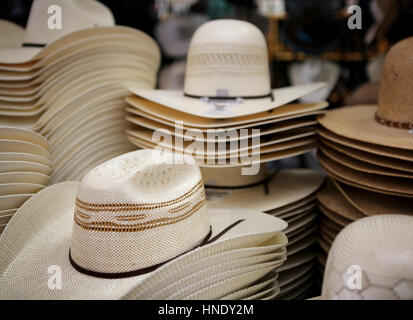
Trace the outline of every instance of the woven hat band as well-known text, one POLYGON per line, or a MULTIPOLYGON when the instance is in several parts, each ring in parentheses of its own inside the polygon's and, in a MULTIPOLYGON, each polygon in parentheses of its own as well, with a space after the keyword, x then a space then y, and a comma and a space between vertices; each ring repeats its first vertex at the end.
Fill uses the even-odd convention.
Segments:
POLYGON ((123 273, 156 265, 170 259, 199 245, 209 232, 209 225, 203 184, 191 193, 183 200, 172 201, 162 207, 155 204, 151 207, 135 208, 131 205, 109 208, 108 205, 102 206, 102 211, 88 211, 77 202, 73 227, 71 251, 73 261, 82 268, 100 273, 123 273))
POLYGON ((413 129, 413 122, 401 122, 389 120, 385 119, 381 117, 376 113, 375 116, 375 120, 381 124, 389 127, 408 130, 413 129))

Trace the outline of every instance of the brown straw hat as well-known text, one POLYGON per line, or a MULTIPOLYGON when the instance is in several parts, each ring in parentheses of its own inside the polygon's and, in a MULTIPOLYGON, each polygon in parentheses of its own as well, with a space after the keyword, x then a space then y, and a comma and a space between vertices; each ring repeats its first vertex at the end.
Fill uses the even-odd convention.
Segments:
MULTIPOLYGON (((345 218, 347 223, 364 217, 365 215, 352 206, 350 204, 338 190, 332 180, 328 179, 325 184, 325 185, 317 194, 317 198, 321 205, 324 213, 323 207, 336 214, 345 218)), ((326 214, 330 219, 341 225, 345 224, 337 221, 328 214, 326 214)))
POLYGON ((324 216, 334 222, 343 227, 347 226, 349 224, 353 221, 346 218, 330 210, 324 206, 320 203, 319 204, 319 208, 323 215, 322 217, 324 216))
POLYGON ((411 130, 413 129, 413 92, 411 89, 411 80, 413 76, 413 56, 411 53, 413 49, 413 36, 400 42, 393 46, 387 55, 384 66, 379 95, 378 109, 376 106, 358 106, 336 109, 327 113, 325 117, 320 117, 319 121, 323 127, 341 136, 355 140, 383 146, 411 150, 413 149, 413 142, 411 130))
POLYGON ((395 177, 381 176, 379 180, 377 175, 358 171, 351 169, 340 164, 329 158, 321 152, 318 152, 318 159, 323 167, 331 177, 349 185, 375 192, 406 197, 413 197, 413 181, 409 179, 395 177))
POLYGON ((350 157, 357 160, 368 163, 387 168, 389 168, 407 172, 413 172, 413 163, 409 161, 400 159, 396 159, 389 157, 379 155, 375 154, 373 158, 371 153, 356 149, 357 148, 348 147, 335 143, 323 138, 320 138, 321 143, 326 146, 350 157))
POLYGON ((396 159, 400 159, 408 161, 413 161, 413 151, 397 148, 387 147, 359 141, 347 138, 339 135, 321 126, 316 129, 317 134, 322 138, 335 143, 367 152, 371 153, 375 155, 379 155, 389 157, 396 159))
POLYGON ((344 153, 335 150, 327 146, 320 142, 319 147, 320 151, 326 156, 332 160, 346 167, 357 171, 379 175, 404 178, 411 179, 413 178, 413 173, 410 173, 394 169, 388 168, 365 162, 350 157, 344 153))
POLYGON ((376 193, 346 185, 334 180, 332 180, 336 188, 347 201, 354 207, 365 215, 392 214, 401 214, 412 215, 413 199, 409 198, 390 196, 382 194, 379 197, 376 193))

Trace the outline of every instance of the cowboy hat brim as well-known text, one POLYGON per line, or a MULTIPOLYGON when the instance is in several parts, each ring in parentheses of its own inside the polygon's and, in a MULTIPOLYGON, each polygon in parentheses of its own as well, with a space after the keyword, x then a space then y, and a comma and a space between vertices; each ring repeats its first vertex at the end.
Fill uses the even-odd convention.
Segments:
POLYGON ((99 27, 86 29, 71 33, 51 43, 43 48, 24 47, 14 48, 8 48, 4 50, 0 50, 0 70, 22 72, 31 71, 42 67, 47 64, 46 58, 56 57, 63 54, 68 48, 77 45, 81 47, 87 45, 89 41, 96 39, 104 41, 108 37, 126 37, 128 36, 138 38, 144 43, 148 51, 152 53, 153 61, 160 61, 160 49, 154 40, 144 33, 132 28, 120 26, 115 26, 111 27, 99 27))
MULTIPOLYGON (((409 130, 394 128, 381 124, 375 120, 375 114, 378 106, 366 105, 364 106, 353 106, 331 110, 323 116, 320 116, 318 120, 321 125, 328 130, 340 136, 354 140, 382 146, 401 149, 412 150, 413 148, 413 140, 409 130)), ((393 151, 397 152, 397 149, 393 151)))
POLYGON ((404 149, 397 149, 390 147, 383 146, 351 139, 338 135, 331 131, 321 126, 316 128, 317 134, 323 139, 327 140, 332 143, 339 144, 340 146, 344 146, 363 151, 371 154, 375 156, 377 155, 382 156, 413 162, 413 151, 404 149))
MULTIPOLYGON (((208 204, 211 208, 233 207, 233 206, 262 211, 263 212, 273 210, 296 202, 303 199, 316 192, 321 186, 324 180, 324 176, 320 173, 312 170, 297 169, 281 170, 267 183, 268 189, 268 195, 265 191, 264 185, 258 185, 247 188, 232 189, 226 188, 222 191, 222 197, 214 201, 209 201, 208 204)), ((212 188, 215 192, 219 192, 220 188, 216 189, 212 188)), ((207 195, 209 189, 207 189, 207 195)))
POLYGON ((239 117, 251 115, 271 110, 287 104, 308 94, 316 91, 324 87, 326 83, 315 83, 311 84, 277 89, 272 90, 274 101, 270 98, 243 99, 242 102, 229 105, 224 108, 216 108, 214 104, 206 102, 198 98, 193 98, 185 96, 182 91, 166 90, 148 90, 130 87, 129 90, 137 96, 177 111, 200 117, 211 119, 222 119, 239 117))

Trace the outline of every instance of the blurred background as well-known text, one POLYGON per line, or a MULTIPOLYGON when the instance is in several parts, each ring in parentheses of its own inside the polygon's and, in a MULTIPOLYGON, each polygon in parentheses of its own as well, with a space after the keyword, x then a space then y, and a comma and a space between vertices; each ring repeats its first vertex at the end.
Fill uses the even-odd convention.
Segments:
MULTIPOLYGON (((157 40, 163 50, 163 65, 159 75, 158 87, 168 89, 178 89, 182 88, 185 65, 185 58, 190 38, 199 25, 211 19, 234 18, 250 21, 264 32, 268 41, 273 87, 278 87, 317 81, 325 81, 330 84, 324 91, 306 98, 303 102, 328 99, 331 108, 345 104, 375 103, 377 99, 378 85, 384 56, 390 45, 413 34, 413 0, 174 0, 100 0, 111 9, 115 17, 117 24, 131 26, 146 32, 157 40), (347 8, 353 4, 360 5, 362 29, 350 29, 347 24, 349 16, 347 8)), ((0 5, 0 19, 6 19, 25 26, 32 0, 1 0, 0 5)))

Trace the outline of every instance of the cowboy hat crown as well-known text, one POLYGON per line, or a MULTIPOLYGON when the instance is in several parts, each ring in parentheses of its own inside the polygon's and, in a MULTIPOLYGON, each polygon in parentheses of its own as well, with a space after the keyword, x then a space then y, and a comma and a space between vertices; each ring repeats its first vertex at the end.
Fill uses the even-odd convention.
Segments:
POLYGON ((413 58, 412 54, 413 46, 413 36, 394 45, 390 50, 385 60, 380 87, 378 109, 376 119, 381 123, 392 127, 408 129, 413 129, 413 93, 411 81, 413 77, 413 58))
POLYGON ((91 170, 82 180, 79 186, 76 200, 70 257, 74 267, 86 272, 101 274, 121 274, 137 272, 163 263, 198 246, 211 231, 206 207, 204 186, 199 168, 196 164, 173 164, 173 155, 153 150, 140 150, 117 157, 91 170))
POLYGON ((223 19, 205 23, 193 34, 188 53, 184 89, 185 94, 189 96, 202 97, 234 98, 239 97, 263 97, 271 95, 270 74, 266 41, 262 32, 254 25, 245 21, 223 19))

